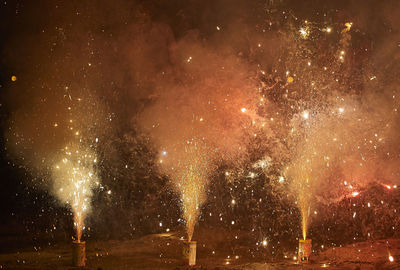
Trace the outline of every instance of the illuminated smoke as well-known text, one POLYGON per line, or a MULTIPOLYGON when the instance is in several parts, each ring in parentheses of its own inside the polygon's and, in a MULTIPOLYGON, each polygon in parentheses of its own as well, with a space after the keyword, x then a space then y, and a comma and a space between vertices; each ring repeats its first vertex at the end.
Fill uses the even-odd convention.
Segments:
POLYGON ((246 158, 249 139, 246 135, 251 127, 258 93, 253 73, 249 73, 249 66, 236 57, 219 55, 218 52, 205 47, 196 35, 190 35, 171 45, 172 49, 169 57, 173 61, 171 66, 164 67, 168 70, 175 70, 173 74, 167 74, 158 81, 159 86, 152 95, 151 104, 139 115, 138 120, 144 132, 148 133, 160 152, 159 163, 161 172, 169 176, 175 189, 181 197, 182 209, 190 239, 202 205, 207 195, 205 192, 218 163, 225 162, 235 164, 246 158))
MULTIPOLYGON (((136 121, 161 153, 158 160, 160 172, 169 176, 173 187, 180 196, 183 212, 190 236, 206 195, 207 186, 219 164, 226 163, 229 179, 246 181, 259 175, 243 169, 249 159, 260 159, 255 169, 261 169, 270 180, 279 175, 277 183, 283 187, 287 185, 299 206, 305 235, 314 203, 328 204, 346 196, 357 196, 358 187, 374 181, 395 185, 399 178, 399 146, 398 33, 398 8, 377 9, 372 12, 382 12, 391 30, 385 32, 384 42, 377 40, 370 46, 374 34, 367 12, 358 4, 352 10, 362 13, 358 17, 317 22, 296 20, 297 5, 275 13, 277 19, 265 18, 264 3, 254 9, 261 11, 255 17, 248 2, 224 4, 224 14, 236 14, 227 18, 216 12, 216 20, 207 20, 200 26, 178 27, 159 22, 146 15, 128 13, 135 9, 123 1, 111 6, 116 16, 110 16, 101 8, 91 8, 85 11, 87 16, 63 16, 54 30, 55 22, 31 39, 26 37, 8 44, 8 48, 22 47, 9 58, 26 51, 26 44, 32 44, 28 53, 18 58, 28 72, 14 73, 8 99, 11 106, 10 128, 6 133, 8 151, 18 157, 20 163, 33 170, 50 171, 55 182, 47 181, 44 186, 54 185, 59 200, 72 202, 69 196, 58 194, 63 182, 74 177, 72 168, 79 168, 79 174, 94 173, 86 187, 96 182, 96 167, 88 161, 82 168, 77 163, 83 153, 96 156, 97 149, 91 147, 95 137, 105 133, 104 123, 114 118, 103 115, 103 102, 109 102, 115 116, 136 121), (84 100, 72 120, 83 122, 78 134, 67 126, 70 119, 69 108, 80 102, 77 98, 84 100), (81 154, 71 158, 61 173, 53 168, 65 158, 65 145, 81 154), (91 93, 94 97, 86 99, 82 92, 91 93), (261 160, 269 160, 267 167, 261 160), (88 20, 89 16, 100 20, 88 20)), ((123 131, 131 129, 128 125, 120 126, 123 131)), ((57 12, 70 11, 67 7, 57 12)), ((180 13, 185 15, 187 6, 180 13)))
POLYGON ((85 219, 91 208, 91 200, 94 188, 100 186, 100 181, 97 176, 97 148, 99 139, 106 131, 107 122, 100 101, 93 96, 83 91, 78 93, 68 88, 63 89, 66 94, 53 96, 45 92, 41 94, 46 94, 50 104, 54 102, 56 106, 47 106, 47 102, 32 107, 28 106, 22 110, 14 113, 10 131, 7 135, 10 149, 15 156, 15 160, 21 163, 33 176, 43 180, 39 182, 34 180, 28 185, 33 185, 37 188, 46 188, 55 196, 62 205, 70 208, 73 214, 77 240, 80 241, 85 227, 85 219), (101 132, 99 127, 104 128, 101 132))

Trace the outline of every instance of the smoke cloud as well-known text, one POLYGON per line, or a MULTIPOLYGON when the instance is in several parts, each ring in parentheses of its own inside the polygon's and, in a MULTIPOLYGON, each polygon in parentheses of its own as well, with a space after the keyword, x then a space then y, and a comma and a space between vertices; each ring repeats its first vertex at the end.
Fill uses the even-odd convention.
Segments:
MULTIPOLYGON (((169 176, 172 188, 181 196, 181 204, 190 238, 201 208, 207 197, 207 187, 222 165, 234 171, 252 168, 250 164, 260 164, 267 178, 288 189, 308 217, 312 207, 311 200, 328 204, 351 194, 368 183, 377 181, 385 185, 398 185, 399 167, 398 63, 398 17, 392 1, 382 4, 377 27, 371 27, 371 14, 356 1, 347 4, 339 2, 337 8, 347 7, 347 14, 335 13, 332 4, 322 5, 319 15, 311 14, 298 3, 287 0, 273 8, 263 2, 249 4, 244 1, 218 1, 213 4, 179 3, 175 6, 165 7, 160 3, 142 4, 119 1, 115 4, 75 3, 56 6, 50 3, 52 24, 41 21, 29 33, 10 39, 2 52, 17 80, 6 85, 7 91, 3 98, 10 115, 6 131, 7 149, 15 161, 45 180, 37 184, 50 190, 64 203, 72 199, 59 191, 69 187, 70 172, 83 165, 78 174, 90 175, 85 199, 90 202, 91 190, 100 183, 101 161, 97 159, 110 144, 109 140, 132 130, 145 134, 158 153, 156 168, 160 174, 169 176), (53 169, 71 153, 63 174, 53 169), (284 177, 289 184, 278 182, 277 176, 284 177)), ((36 20, 38 15, 34 13, 21 28, 36 20)), ((125 160, 117 160, 115 166, 123 164, 125 160)), ((246 181, 246 177, 241 175, 240 181, 246 181)))

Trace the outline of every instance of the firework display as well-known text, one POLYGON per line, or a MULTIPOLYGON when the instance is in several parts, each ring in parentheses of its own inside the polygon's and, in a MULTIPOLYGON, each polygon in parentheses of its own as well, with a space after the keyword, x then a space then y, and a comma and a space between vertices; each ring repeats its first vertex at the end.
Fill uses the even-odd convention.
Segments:
POLYGON ((400 3, 391 0, 351 1, 240 0, 194 1, 136 1, 118 0, 114 3, 69 1, 34 3, 15 0, 1 4, 7 23, 0 29, 4 37, 0 101, 3 155, 1 165, 4 218, 2 241, 19 243, 0 254, 0 268, 8 269, 52 267, 60 263, 77 267, 121 269, 171 269, 197 266, 211 269, 233 265, 246 269, 257 269, 257 264, 273 268, 282 264, 285 269, 304 267, 349 269, 364 264, 380 269, 395 269, 400 255, 400 189, 400 118, 399 111, 400 3))

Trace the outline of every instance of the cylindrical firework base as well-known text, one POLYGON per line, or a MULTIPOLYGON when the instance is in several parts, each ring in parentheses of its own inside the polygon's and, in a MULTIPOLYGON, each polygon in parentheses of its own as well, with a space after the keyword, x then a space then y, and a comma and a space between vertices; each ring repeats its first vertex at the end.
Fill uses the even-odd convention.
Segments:
POLYGON ((311 254, 312 250, 312 240, 310 239, 299 239, 299 245, 298 256, 298 260, 300 263, 305 262, 309 263, 309 258, 311 254))
POLYGON ((185 260, 185 264, 187 262, 189 266, 194 266, 196 263, 196 248, 197 242, 195 241, 184 241, 183 254, 185 260))
POLYGON ((86 263, 85 244, 85 242, 83 242, 73 241, 72 250, 72 265, 78 267, 84 267, 86 263))

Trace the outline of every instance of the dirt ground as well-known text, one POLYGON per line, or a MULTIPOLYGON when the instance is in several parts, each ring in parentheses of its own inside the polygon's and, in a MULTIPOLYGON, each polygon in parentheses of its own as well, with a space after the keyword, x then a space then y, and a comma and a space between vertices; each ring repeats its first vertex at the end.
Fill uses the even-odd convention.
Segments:
MULTIPOLYGON (((267 262, 260 257, 252 258, 247 254, 249 249, 236 250, 235 255, 226 255, 230 253, 221 246, 198 243, 197 254, 197 266, 193 269, 208 269, 265 270, 288 269, 321 269, 328 268, 333 270, 346 269, 400 269, 400 239, 388 239, 372 242, 362 242, 341 247, 330 248, 318 253, 313 253, 310 264, 297 264, 293 256, 287 256, 278 262, 267 262), (389 261, 389 253, 394 259, 393 263, 389 261)), ((179 233, 152 234, 135 240, 123 241, 88 241, 86 245, 87 265, 86 269, 145 269, 170 269, 175 270, 188 269, 182 257, 183 242, 179 233)), ((64 244, 38 249, 33 247, 11 252, 3 252, 0 256, 0 269, 78 269, 71 267, 71 245, 64 244)), ((223 241, 217 234, 207 236, 216 242, 223 241)), ((292 253, 295 254, 295 246, 292 253)))

